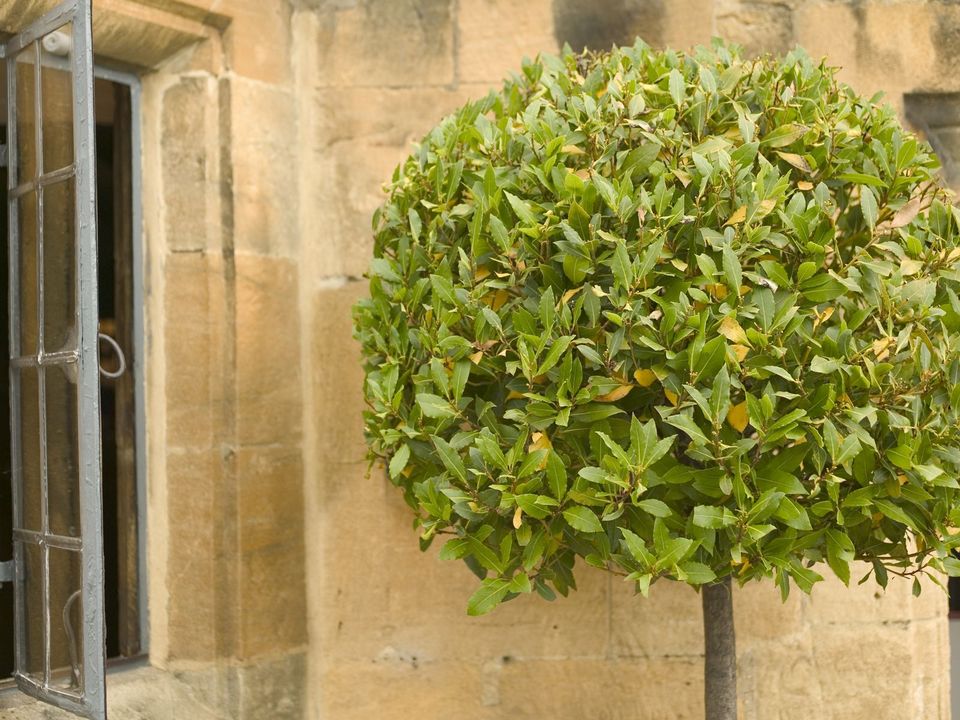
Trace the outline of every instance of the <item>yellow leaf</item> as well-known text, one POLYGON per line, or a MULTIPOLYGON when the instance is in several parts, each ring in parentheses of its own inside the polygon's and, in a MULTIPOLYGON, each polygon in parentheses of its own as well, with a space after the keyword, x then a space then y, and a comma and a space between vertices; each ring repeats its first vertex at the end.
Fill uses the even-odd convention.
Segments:
POLYGON ((592 285, 591 290, 596 297, 607 297, 607 293, 598 285, 592 285))
POLYGON ((614 402, 626 396, 634 386, 627 383, 627 385, 622 385, 610 392, 596 397, 595 402, 614 402))
POLYGON ((562 147, 562 152, 569 155, 582 155, 586 154, 584 150, 579 147, 575 145, 566 145, 562 147))
POLYGON ((475 272, 474 279, 478 281, 483 280, 491 274, 489 269, 486 267, 478 267, 475 272))
POLYGON ((522 524, 522 508, 519 506, 517 506, 514 513, 513 518, 512 524, 515 529, 519 529, 522 524))
POLYGON ((561 300, 561 305, 567 302, 575 296, 582 288, 582 286, 580 287, 568 290, 563 294, 561 300))
POLYGON ((641 387, 648 387, 658 380, 654 372, 648 369, 639 369, 634 372, 633 376, 637 383, 641 387))
POLYGON ((745 401, 730 407, 726 419, 730 426, 742 434, 747 426, 749 421, 746 402, 745 401))
POLYGON ((584 180, 588 180, 590 177, 590 169, 582 169, 575 172, 574 174, 584 180))
POLYGON ((739 362, 743 361, 749 352, 749 347, 745 345, 738 344, 734 344, 732 347, 734 354, 739 362))
POLYGON ((779 157, 792 166, 806 173, 812 172, 812 169, 806 160, 801 155, 790 153, 775 151, 779 157))
POLYGON ((728 316, 723 319, 720 324, 719 329, 720 334, 732 342, 737 344, 750 345, 749 341, 743 329, 734 317, 728 316))
POLYGON ((507 301, 509 298, 509 293, 503 289, 496 290, 496 292, 490 305, 491 309, 495 311, 499 310, 507 301))
POLYGON ((707 286, 708 292, 717 300, 722 301, 728 296, 728 290, 726 284, 711 284, 707 286))
POLYGON ((483 351, 478 351, 468 356, 472 363, 476 365, 479 364, 483 356, 483 351))
POLYGON ((903 276, 908 276, 916 274, 922 270, 923 266, 923 261, 915 260, 908 258, 904 258, 900 264, 900 271, 903 276))
POLYGON ((683 187, 687 187, 691 181, 691 177, 685 170, 677 169, 673 171, 674 176, 679 180, 683 187))
POLYGON ((516 399, 521 399, 525 396, 523 394, 517 391, 511 389, 506 397, 507 400, 516 399))
POLYGON ((807 181, 801 181, 797 183, 798 189, 802 191, 808 191, 813 189, 813 184, 807 181))
POLYGON ((549 438, 545 433, 539 432, 534 432, 531 437, 532 441, 528 447, 528 452, 533 453, 541 449, 550 449, 553 447, 549 438))
POLYGON ((678 404, 679 399, 677 394, 665 388, 664 393, 667 399, 675 408, 678 404))
POLYGON ((742 205, 733 213, 724 225, 725 226, 733 225, 741 223, 746 219, 746 215, 747 209, 746 205, 742 205))

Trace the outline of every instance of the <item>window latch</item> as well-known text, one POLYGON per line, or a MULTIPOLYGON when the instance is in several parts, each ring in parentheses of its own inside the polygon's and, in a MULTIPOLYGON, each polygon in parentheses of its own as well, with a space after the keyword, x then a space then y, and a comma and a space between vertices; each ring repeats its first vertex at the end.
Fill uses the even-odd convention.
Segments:
POLYGON ((14 578, 14 562, 11 560, 9 561, 0 562, 0 585, 6 582, 13 582, 14 578))

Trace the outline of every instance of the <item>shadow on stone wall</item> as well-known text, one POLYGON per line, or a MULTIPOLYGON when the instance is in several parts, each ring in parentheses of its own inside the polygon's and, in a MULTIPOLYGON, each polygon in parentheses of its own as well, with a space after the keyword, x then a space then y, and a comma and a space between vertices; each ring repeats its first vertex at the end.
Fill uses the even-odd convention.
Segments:
POLYGON ((576 52, 586 48, 594 50, 607 50, 613 45, 632 45, 638 35, 651 45, 658 46, 662 43, 663 33, 664 0, 594 0, 588 3, 581 0, 553 0, 552 7, 556 40, 561 47, 567 42, 576 52))

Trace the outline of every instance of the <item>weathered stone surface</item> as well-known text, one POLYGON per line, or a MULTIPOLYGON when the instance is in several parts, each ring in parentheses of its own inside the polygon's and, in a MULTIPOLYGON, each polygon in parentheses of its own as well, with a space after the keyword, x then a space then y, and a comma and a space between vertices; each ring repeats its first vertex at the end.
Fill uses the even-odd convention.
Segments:
POLYGON ((298 164, 297 134, 294 96, 290 88, 273 86, 240 78, 229 80, 227 92, 230 104, 230 117, 233 206, 232 226, 236 251, 295 257, 298 247, 296 189, 298 164))
POLYGON ((223 376, 225 369, 224 345, 227 341, 224 313, 224 287, 222 262, 218 256, 203 252, 171 253, 164 262, 165 284, 163 310, 164 343, 166 352, 165 369, 166 439, 169 447, 199 449, 216 447, 222 430, 223 376))
POLYGON ((410 154, 413 142, 420 139, 438 119, 459 106, 468 98, 470 89, 451 90, 429 87, 413 89, 326 89, 317 91, 311 98, 317 123, 301 152, 307 166, 301 181, 305 183, 303 203, 311 210, 304 222, 308 251, 305 255, 311 277, 318 280, 333 277, 358 277, 366 271, 372 247, 371 218, 374 211, 384 200, 383 186, 396 166, 410 154))
POLYGON ((689 586, 672 582, 659 582, 652 585, 648 599, 635 594, 632 587, 618 578, 614 578, 610 614, 611 636, 611 650, 614 656, 629 658, 648 658, 663 655, 697 657, 703 654, 703 634, 700 596, 689 586), (664 640, 669 637, 669 648, 664 648, 664 640))
MULTIPOLYGON (((367 449, 364 441, 362 412, 365 408, 362 393, 363 376, 359 344, 352 338, 353 330, 351 308, 359 299, 368 295, 367 281, 359 280, 315 292, 309 316, 312 332, 306 341, 310 343, 309 385, 312 403, 311 420, 315 429, 314 434, 306 439, 316 457, 327 467, 364 465, 367 449)), ((337 482, 323 483, 324 493, 334 494, 337 482)), ((321 482, 321 478, 313 478, 312 482, 321 482)))
POLYGON ((316 11, 318 17, 316 44, 321 49, 314 73, 317 85, 335 87, 389 87, 449 85, 454 81, 454 24, 451 0, 360 0, 354 3, 322 3, 316 11))
POLYGON ((263 655, 279 653, 306 646, 306 599, 304 573, 305 563, 304 538, 303 468, 299 448, 288 449, 259 447, 251 449, 241 448, 237 454, 237 497, 239 569, 238 574, 239 632, 238 657, 245 660, 263 655))
POLYGON ((240 445, 259 444, 274 444, 299 447, 301 437, 302 407, 297 266, 292 260, 239 252, 235 257, 236 275, 235 321, 236 325, 237 423, 237 441, 240 445))
POLYGON ((551 3, 546 0, 529 0, 525 2, 510 0, 474 0, 458 4, 457 14, 457 81, 462 82, 482 82, 496 85, 505 77, 518 70, 524 57, 532 58, 543 52, 556 53, 559 47, 555 36, 551 3))
POLYGON ((162 182, 167 191, 164 205, 165 221, 165 235, 169 249, 180 251, 194 251, 206 248, 210 228, 207 223, 209 166, 208 147, 206 142, 208 113, 216 113, 215 97, 211 92, 211 82, 206 78, 187 77, 166 89, 163 98, 162 131, 161 140, 164 150, 161 156, 163 168, 162 182))
POLYGON ((575 658, 559 662, 550 659, 504 663, 499 671, 499 678, 486 680, 489 685, 495 683, 496 692, 487 692, 500 717, 535 719, 580 720, 591 718, 610 720, 700 720, 703 716, 703 691, 701 663, 698 659, 659 656, 651 659, 612 660, 605 658, 575 658))
POLYGON ((218 595, 214 582, 218 576, 217 557, 210 551, 218 545, 217 537, 219 529, 218 511, 222 473, 220 452, 209 451, 172 453, 167 456, 166 491, 168 500, 167 515, 176 519, 176 526, 185 529, 172 537, 154 539, 167 545, 167 572, 163 582, 168 590, 165 607, 155 609, 166 617, 166 657, 161 659, 165 662, 212 660, 217 657, 218 595))
POLYGON ((784 53, 792 47, 794 34, 792 10, 786 4, 759 2, 751 2, 747 0, 718 0, 717 7, 716 26, 718 34, 726 40, 740 44, 750 53, 758 54, 771 52, 784 53))

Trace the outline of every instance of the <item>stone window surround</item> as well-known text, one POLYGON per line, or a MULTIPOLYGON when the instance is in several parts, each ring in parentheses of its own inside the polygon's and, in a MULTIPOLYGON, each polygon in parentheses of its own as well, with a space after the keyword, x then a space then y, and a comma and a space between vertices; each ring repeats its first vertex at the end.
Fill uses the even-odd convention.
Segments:
MULTIPOLYGON (((181 329, 170 317, 197 300, 193 291, 199 286, 206 308, 193 308, 217 329, 206 348, 221 364, 233 362, 233 376, 224 380, 225 394, 238 371, 229 346, 237 341, 237 327, 249 321, 248 310, 238 314, 238 293, 262 291, 271 251, 256 247, 257 262, 232 243, 233 232, 231 90, 234 71, 230 46, 240 32, 247 33, 260 22, 256 5, 240 0, 94 0, 94 46, 97 62, 138 74, 142 79, 142 201, 145 298, 147 465, 147 571, 150 612, 149 662, 121 663, 108 670, 107 682, 112 714, 152 707, 158 717, 166 717, 171 707, 193 707, 196 718, 259 718, 257 708, 269 704, 280 718, 302 716, 306 637, 305 612, 292 612, 293 620, 273 618, 246 596, 244 576, 258 573, 258 556, 243 557, 243 537, 232 542, 223 536, 244 521, 233 484, 243 484, 243 463, 252 476, 263 472, 263 459, 237 439, 242 400, 224 397, 200 407, 175 389, 180 379, 170 365, 179 365, 184 347, 195 345, 194 328, 181 329), (207 585, 202 609, 197 609, 196 588, 181 584, 172 548, 179 539, 196 533, 197 514, 186 510, 170 488, 184 456, 210 463, 198 472, 217 478, 205 508, 211 529, 196 544, 207 585), (208 196, 206 225, 185 244, 183 235, 173 234, 169 217, 178 211, 177 193, 199 191, 208 196), (166 141, 177 112, 167 108, 184 88, 203 116, 203 133, 180 132, 172 161, 166 141), (176 424, 191 423, 197 413, 224 416, 209 419, 212 453, 173 448, 176 424), (170 167, 189 164, 198 157, 205 158, 204 188, 177 188, 170 167), (260 630, 273 624, 281 628, 276 638, 260 630), (228 12, 212 12, 212 5, 225 6, 228 12), (223 562, 224 553, 235 556, 235 562, 223 562), (248 616, 258 618, 252 628, 248 616)), ((11 0, 0 8, 0 35, 57 5, 56 0, 11 0)), ((45 717, 51 710, 14 691, 0 692, 0 718, 45 717)), ((299 410, 289 446, 278 450, 284 470, 301 482, 299 410)), ((302 537, 302 506, 288 525, 302 537)), ((299 351, 291 380, 299 386, 299 351)), ((302 571, 302 551, 290 561, 302 571)))

